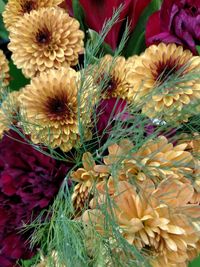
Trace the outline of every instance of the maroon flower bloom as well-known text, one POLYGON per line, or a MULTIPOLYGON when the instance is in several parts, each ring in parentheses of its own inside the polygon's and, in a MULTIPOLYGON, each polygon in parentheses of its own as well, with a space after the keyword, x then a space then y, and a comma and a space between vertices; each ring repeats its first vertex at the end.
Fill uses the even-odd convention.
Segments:
MULTIPOLYGON (((101 31, 106 20, 110 19, 113 15, 113 11, 117 9, 122 3, 123 9, 120 15, 119 22, 115 24, 106 36, 105 40, 114 50, 119 43, 122 32, 123 33, 126 20, 128 20, 131 26, 131 31, 133 30, 141 14, 145 7, 149 4, 151 0, 100 0, 80 0, 80 4, 81 4, 84 10, 87 26, 99 33, 101 31)), ((66 0, 67 5, 69 10, 73 9, 72 8, 72 0, 66 0)))
POLYGON ((127 104, 125 100, 113 98, 109 98, 111 99, 105 99, 101 100, 97 108, 96 115, 97 113, 97 126, 96 124, 97 131, 99 136, 103 135, 101 134, 108 136, 113 126, 113 122, 118 119, 122 120, 126 120, 128 116, 126 110, 127 104))
POLYGON ((18 259, 25 259, 30 257, 34 254, 29 248, 27 241, 30 233, 23 234, 19 232, 24 222, 25 223, 30 223, 30 221, 38 216, 42 209, 47 207, 53 201, 66 174, 68 168, 64 165, 49 157, 35 150, 32 146, 25 144, 23 139, 18 136, 15 132, 10 131, 10 136, 4 136, 0 143, 0 225, 0 266, 7 267, 13 267, 18 259))
POLYGON ((146 29, 146 42, 148 46, 154 43, 164 42, 167 43, 176 43, 182 45, 186 48, 190 49, 194 54, 197 54, 196 47, 198 45, 200 45, 200 0, 164 0, 162 5, 161 10, 153 14, 149 19, 146 29))

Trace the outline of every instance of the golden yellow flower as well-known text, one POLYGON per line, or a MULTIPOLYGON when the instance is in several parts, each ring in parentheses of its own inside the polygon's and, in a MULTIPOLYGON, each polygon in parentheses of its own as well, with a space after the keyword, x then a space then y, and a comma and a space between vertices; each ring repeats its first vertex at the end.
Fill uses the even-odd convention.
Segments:
MULTIPOLYGON (((134 186, 125 181, 120 181, 118 185, 118 191, 112 198, 112 212, 108 206, 107 212, 114 214, 116 222, 122 235, 130 244, 135 246, 142 254, 148 256, 153 267, 162 266, 180 266, 186 264, 191 258, 190 250, 199 250, 197 244, 200 237, 199 223, 197 220, 200 216, 200 206, 188 204, 193 194, 193 189, 191 185, 185 184, 177 180, 166 179, 159 185, 157 189, 153 188, 147 192, 143 191, 137 193, 134 186)), ((101 234, 108 233, 104 228, 106 219, 98 205, 95 209, 85 211, 82 217, 84 222, 88 225, 92 224, 101 234)), ((112 232, 110 234, 112 238, 112 232)))
MULTIPOLYGON (((9 71, 9 67, 8 62, 2 50, 0 50, 0 86, 1 88, 7 86, 9 84, 10 78, 9 71)), ((3 90, 2 89, 0 90, 1 94, 3 94, 3 90)), ((0 97, 1 99, 2 97, 2 96, 0 97)))
MULTIPOLYGON (((127 75, 128 82, 132 84, 133 90, 129 90, 129 99, 137 102, 141 104, 142 110, 148 117, 153 118, 158 117, 167 120, 175 120, 182 109, 189 104, 196 104, 196 101, 200 99, 200 80, 197 75, 200 70, 200 56, 193 56, 189 50, 183 50, 183 46, 177 46, 174 44, 167 44, 161 43, 157 46, 153 45, 146 49, 142 55, 136 59, 136 61, 133 67, 127 75), (192 72, 196 73, 196 79, 190 77, 186 78, 192 72)), ((184 117, 178 119, 186 120, 189 115, 187 113, 184 117)))
POLYGON ((77 65, 79 53, 83 53, 83 43, 84 33, 79 28, 79 22, 75 19, 69 16, 63 9, 56 7, 57 8, 51 7, 32 11, 30 14, 25 14, 15 25, 10 32, 10 41, 9 48, 12 52, 12 59, 19 69, 20 68, 26 77, 31 77, 35 76, 40 72, 42 72, 52 68, 58 69, 62 67, 77 65))
POLYGON ((10 93, 9 93, 2 103, 1 105, 0 112, 0 138, 2 138, 4 132, 8 131, 13 123, 15 123, 18 121, 19 107, 20 106, 19 101, 20 91, 14 91, 10 93))
POLYGON ((102 95, 104 99, 108 99, 114 97, 114 98, 118 98, 127 99, 128 92, 130 88, 130 86, 126 79, 126 77, 127 69, 129 65, 126 64, 126 60, 125 58, 120 56, 115 58, 110 55, 105 55, 107 56, 104 56, 93 70, 96 84, 99 85, 102 91, 102 95))
POLYGON ((114 175, 119 180, 130 180, 142 185, 146 179, 151 179, 156 183, 167 177, 175 178, 180 179, 185 176, 189 177, 193 175, 193 170, 195 166, 195 162, 193 157, 191 153, 185 150, 188 144, 183 144, 174 146, 172 143, 168 143, 167 137, 160 136, 156 139, 147 141, 140 149, 136 150, 131 142, 127 140, 123 140, 120 144, 114 144, 109 147, 109 155, 104 157, 104 161, 105 165, 99 165, 95 166, 95 171, 99 172, 103 171, 103 172, 107 171, 110 175, 114 175))
POLYGON ((102 173, 100 174, 96 172, 95 172, 94 168, 96 164, 92 156, 89 152, 87 152, 83 154, 82 160, 83 168, 80 168, 71 174, 71 179, 79 183, 74 187, 74 188, 72 196, 72 201, 76 212, 80 212, 81 211, 87 206, 89 199, 90 195, 92 195, 92 190, 96 183, 102 179, 107 177, 107 175, 102 173))
POLYGON ((198 132, 195 132, 190 135, 185 133, 184 133, 178 136, 178 144, 186 143, 187 145, 186 150, 190 151, 194 156, 198 157, 200 154, 200 136, 198 132))
MULTIPOLYGON (((64 152, 71 150, 72 147, 79 145, 80 134, 79 131, 79 122, 82 122, 82 126, 83 134, 87 135, 90 122, 90 114, 86 106, 87 102, 88 102, 86 94, 78 101, 78 93, 80 82, 80 74, 70 68, 63 68, 59 70, 50 70, 47 72, 42 73, 37 77, 33 78, 30 85, 28 85, 24 88, 20 97, 22 120, 25 132, 31 135, 31 138, 34 143, 42 143, 53 148, 60 147, 64 152), (80 115, 80 121, 78 120, 80 115)), ((87 83, 86 79, 84 84, 82 84, 82 89, 87 83)))
POLYGON ((29 13, 33 10, 37 10, 43 7, 51 7, 59 5, 62 1, 63 0, 8 0, 8 2, 5 7, 5 11, 3 13, 3 17, 4 23, 7 29, 10 29, 11 26, 18 22, 18 21, 24 14, 29 13))

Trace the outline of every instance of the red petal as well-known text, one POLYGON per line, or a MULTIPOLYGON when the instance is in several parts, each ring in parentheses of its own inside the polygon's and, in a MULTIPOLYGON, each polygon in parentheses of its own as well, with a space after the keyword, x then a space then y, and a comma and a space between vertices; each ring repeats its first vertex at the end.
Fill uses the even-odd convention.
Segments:
POLYGON ((146 28, 146 35, 145 33, 146 41, 146 45, 148 46, 152 44, 152 42, 150 42, 150 38, 160 33, 161 33, 160 18, 160 11, 156 11, 158 12, 153 13, 150 17, 147 23, 146 28))
POLYGON ((152 0, 133 0, 132 2, 131 0, 131 5, 132 5, 129 10, 129 19, 131 23, 131 31, 133 30, 136 25, 137 22, 140 16, 143 11, 151 1, 152 0))
POLYGON ((127 16, 128 11, 131 0, 121 1, 123 0, 101 0, 103 1, 95 0, 80 0, 80 2, 84 10, 86 19, 86 24, 87 22, 88 27, 100 33, 106 20, 112 18, 114 10, 118 8, 120 4, 124 4, 124 8, 121 13, 120 16, 119 22, 114 25, 104 40, 114 49, 117 47, 119 38, 120 30, 123 23, 127 16))

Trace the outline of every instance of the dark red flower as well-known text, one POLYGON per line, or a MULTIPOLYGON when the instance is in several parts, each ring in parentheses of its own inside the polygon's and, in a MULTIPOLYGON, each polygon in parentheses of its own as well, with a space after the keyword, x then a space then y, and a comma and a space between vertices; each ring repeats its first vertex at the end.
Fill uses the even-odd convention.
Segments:
MULTIPOLYGON (((99 33, 101 31, 106 20, 110 19, 113 15, 113 11, 118 8, 122 3, 123 9, 120 15, 119 22, 115 24, 106 36, 105 40, 114 50, 119 43, 122 32, 123 34, 125 24, 127 19, 131 25, 131 31, 133 30, 141 14, 145 7, 149 4, 151 0, 100 0, 78 0, 82 6, 84 10, 86 22, 89 28, 94 30, 99 33)), ((66 0, 69 11, 72 9, 72 0, 66 0)))
POLYGON ((110 132, 111 131, 113 126, 113 122, 118 119, 125 120, 127 115, 126 110, 127 104, 125 100, 113 98, 109 98, 111 99, 102 99, 99 104, 96 111, 97 116, 96 120, 97 120, 96 130, 97 130, 99 136, 103 135, 102 134, 107 136, 110 132))
POLYGON ((186 48, 190 49, 194 54, 197 54, 196 47, 198 45, 200 45, 200 0, 164 0, 162 5, 161 10, 155 13, 149 18, 146 29, 146 42, 148 46, 154 43, 164 42, 165 43, 176 43, 182 45, 186 48))
POLYGON ((24 141, 17 133, 10 131, 9 136, 4 136, 0 143, 0 225, 0 266, 7 267, 13 267, 18 259, 25 259, 30 257, 34 254, 29 248, 29 244, 27 243, 28 233, 25 234, 19 233, 23 223, 30 223, 30 221, 38 216, 42 209, 48 207, 56 195, 68 169, 65 165, 37 151, 30 145, 23 143, 24 141))

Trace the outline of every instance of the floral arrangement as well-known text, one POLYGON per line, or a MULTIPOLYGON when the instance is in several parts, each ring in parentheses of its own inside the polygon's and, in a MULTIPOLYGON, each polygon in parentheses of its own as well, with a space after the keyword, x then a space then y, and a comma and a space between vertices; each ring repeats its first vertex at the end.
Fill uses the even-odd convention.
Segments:
POLYGON ((0 55, 0 211, 0 266, 5 267, 105 267, 135 266, 170 267, 192 267, 199 266, 200 242, 200 129, 199 125, 200 97, 200 3, 196 0, 146 0, 142 1, 128 0, 107 1, 77 0, 1 0, 0 55))

